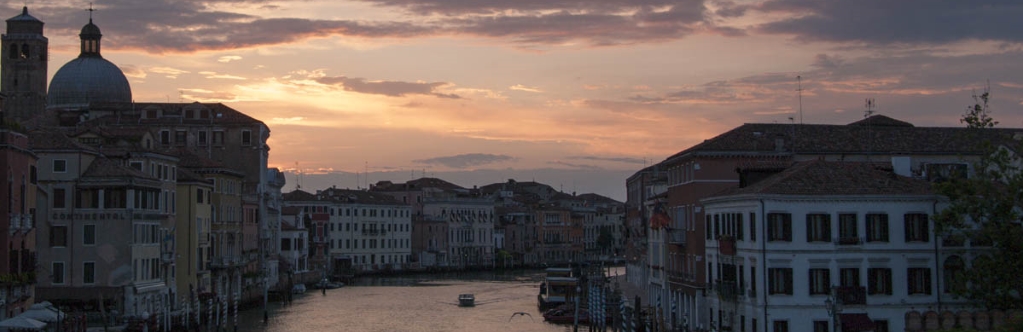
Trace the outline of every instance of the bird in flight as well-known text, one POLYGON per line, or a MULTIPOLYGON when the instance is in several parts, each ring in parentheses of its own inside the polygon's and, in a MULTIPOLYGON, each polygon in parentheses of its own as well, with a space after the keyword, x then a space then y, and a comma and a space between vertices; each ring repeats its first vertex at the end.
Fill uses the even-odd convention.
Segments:
POLYGON ((510 322, 514 317, 518 315, 523 316, 529 316, 531 320, 533 320, 532 316, 528 313, 524 312, 515 312, 510 316, 509 321, 510 322))

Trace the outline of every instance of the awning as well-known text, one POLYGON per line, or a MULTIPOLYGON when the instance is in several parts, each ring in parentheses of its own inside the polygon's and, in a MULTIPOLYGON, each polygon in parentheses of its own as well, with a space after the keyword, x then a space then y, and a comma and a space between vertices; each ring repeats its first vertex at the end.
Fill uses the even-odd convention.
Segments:
POLYGON ((853 332, 874 331, 875 325, 872 319, 866 313, 849 313, 847 314, 841 314, 841 320, 842 332, 853 332))

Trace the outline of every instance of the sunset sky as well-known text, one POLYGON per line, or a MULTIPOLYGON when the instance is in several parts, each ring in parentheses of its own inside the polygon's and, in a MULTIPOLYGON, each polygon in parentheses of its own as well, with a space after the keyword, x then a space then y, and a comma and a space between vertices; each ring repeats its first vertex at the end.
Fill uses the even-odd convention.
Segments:
MULTIPOLYGON (((956 126, 974 92, 991 83, 993 116, 1005 127, 1023 127, 1023 4, 1017 0, 777 0, 755 1, 678 0, 308 0, 295 1, 96 0, 93 19, 103 32, 103 55, 127 74, 136 101, 221 102, 263 121, 271 128, 270 165, 289 172, 289 188, 320 189, 333 185, 353 188, 381 180, 403 181, 426 174, 468 187, 513 179, 544 182, 564 191, 594 192, 624 201, 624 178, 645 166, 743 123, 762 122, 849 123, 863 118, 865 98, 875 98, 878 113, 923 126, 956 126), (797 90, 802 85, 802 117, 797 90)), ((78 32, 88 20, 88 1, 25 0, 0 4, 4 19, 18 15, 23 5, 45 24, 51 52, 49 74, 78 55, 78 32)))

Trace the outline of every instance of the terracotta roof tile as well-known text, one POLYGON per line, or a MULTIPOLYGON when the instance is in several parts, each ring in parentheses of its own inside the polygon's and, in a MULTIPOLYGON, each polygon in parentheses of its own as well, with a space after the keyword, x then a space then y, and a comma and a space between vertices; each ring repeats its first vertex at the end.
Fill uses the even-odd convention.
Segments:
POLYGON ((889 164, 878 163, 823 161, 816 160, 798 163, 779 173, 744 188, 729 189, 713 196, 721 196, 745 194, 819 195, 927 195, 934 194, 931 183, 924 180, 896 175, 889 164))

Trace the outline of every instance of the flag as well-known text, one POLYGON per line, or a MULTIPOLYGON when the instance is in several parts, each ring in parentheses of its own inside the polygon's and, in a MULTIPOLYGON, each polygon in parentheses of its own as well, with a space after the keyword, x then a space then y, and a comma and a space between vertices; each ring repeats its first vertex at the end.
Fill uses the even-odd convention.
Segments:
POLYGON ((650 227, 654 229, 664 228, 668 227, 671 223, 671 219, 664 207, 663 203, 657 203, 654 207, 651 217, 650 223, 650 227))

